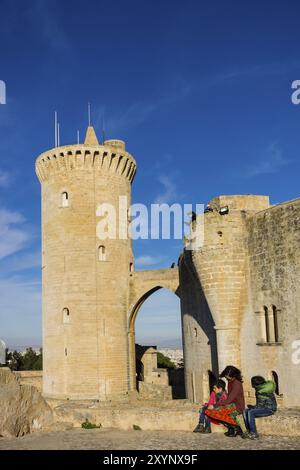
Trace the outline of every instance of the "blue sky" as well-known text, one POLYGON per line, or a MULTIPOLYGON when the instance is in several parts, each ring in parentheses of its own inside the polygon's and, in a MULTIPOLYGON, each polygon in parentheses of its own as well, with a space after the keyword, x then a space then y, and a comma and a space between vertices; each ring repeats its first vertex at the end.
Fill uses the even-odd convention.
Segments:
MULTIPOLYGON (((0 79, 7 83, 7 105, 0 105, 0 335, 10 344, 40 344, 41 330, 40 285, 40 188, 34 172, 34 160, 41 152, 53 146, 53 112, 57 109, 61 126, 61 144, 75 143, 77 128, 83 136, 87 123, 86 103, 91 101, 93 123, 100 137, 103 112, 105 116, 106 137, 125 139, 128 150, 137 158, 138 170, 133 186, 133 201, 148 204, 157 200, 173 203, 205 203, 217 194, 269 194, 273 203, 299 197, 299 182, 300 106, 293 105, 290 98, 292 81, 300 78, 300 54, 299 1, 242 1, 112 0, 108 1, 0 0, 0 79)), ((138 340, 152 342, 161 336, 169 341, 180 336, 180 321, 178 300, 165 290, 152 296, 144 305, 137 320, 138 340)), ((168 266, 177 259, 181 249, 180 241, 144 241, 134 243, 137 269, 149 269, 168 266)))

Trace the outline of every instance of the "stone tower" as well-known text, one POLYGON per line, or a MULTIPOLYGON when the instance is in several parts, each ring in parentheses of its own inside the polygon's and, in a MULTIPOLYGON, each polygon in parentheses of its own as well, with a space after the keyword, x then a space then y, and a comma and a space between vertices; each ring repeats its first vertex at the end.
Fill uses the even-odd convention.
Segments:
POLYGON ((261 211, 269 208, 269 200, 268 196, 243 195, 235 196, 220 196, 210 201, 210 210, 198 217, 196 223, 202 223, 204 227, 204 244, 198 251, 186 250, 181 258, 180 272, 181 300, 184 347, 186 395, 194 401, 201 401, 206 392, 202 389, 208 389, 208 372, 217 376, 229 363, 241 368, 241 350, 240 337, 244 310, 247 304, 248 290, 247 278, 248 270, 248 235, 247 222, 252 216, 261 211))
MULTIPOLYGON (((128 312, 130 271, 134 268, 131 241, 128 237, 100 240, 95 232, 100 219, 99 204, 108 203, 115 207, 117 215, 119 210, 119 196, 127 196, 128 208, 131 203, 131 186, 136 170, 136 161, 125 149, 125 143, 119 140, 109 140, 99 144, 93 128, 88 127, 84 143, 54 148, 40 155, 36 162, 36 172, 42 187, 42 278, 43 300, 43 392, 46 397, 65 399, 97 399, 102 400, 126 394, 130 388, 130 375, 127 318, 128 312)), ((125 234, 129 215, 125 213, 125 234)), ((119 229, 119 223, 117 218, 117 234, 119 229)))

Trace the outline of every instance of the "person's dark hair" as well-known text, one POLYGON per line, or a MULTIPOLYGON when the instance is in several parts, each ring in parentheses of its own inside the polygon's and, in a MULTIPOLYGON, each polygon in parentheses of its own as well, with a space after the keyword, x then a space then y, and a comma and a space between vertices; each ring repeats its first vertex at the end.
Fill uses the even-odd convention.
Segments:
POLYGON ((216 385, 216 387, 223 389, 225 392, 226 388, 226 384, 224 380, 220 379, 218 379, 215 385, 216 385))
POLYGON ((220 377, 224 377, 227 376, 231 378, 235 378, 236 379, 242 383, 243 381, 242 374, 241 376, 241 371, 237 368, 235 366, 229 365, 224 369, 220 375, 220 377))
POLYGON ((253 388, 255 388, 265 383, 267 381, 261 376, 253 376, 251 379, 251 384, 253 388))

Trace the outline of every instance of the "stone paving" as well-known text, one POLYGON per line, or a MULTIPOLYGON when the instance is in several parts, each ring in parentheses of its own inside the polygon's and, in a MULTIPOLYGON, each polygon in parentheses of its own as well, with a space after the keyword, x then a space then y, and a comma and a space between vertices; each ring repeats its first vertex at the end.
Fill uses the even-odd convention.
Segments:
POLYGON ((46 433, 37 433, 18 438, 0 438, 0 450, 8 449, 13 450, 55 450, 53 449, 70 450, 90 449, 97 450, 180 450, 184 449, 191 450, 211 450, 215 449, 226 450, 258 450, 262 449, 267 450, 300 450, 300 437, 284 437, 263 436, 258 440, 254 441, 244 440, 239 437, 233 438, 228 438, 221 434, 201 435, 190 432, 146 431, 124 431, 109 429, 96 429, 90 430, 78 429, 74 429, 69 431, 46 433))

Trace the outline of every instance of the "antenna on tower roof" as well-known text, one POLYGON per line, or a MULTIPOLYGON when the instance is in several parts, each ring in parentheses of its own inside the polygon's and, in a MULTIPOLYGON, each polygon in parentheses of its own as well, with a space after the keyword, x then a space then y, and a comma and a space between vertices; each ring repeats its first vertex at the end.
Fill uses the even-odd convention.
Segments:
POLYGON ((57 147, 61 146, 60 145, 60 125, 58 121, 57 126, 57 147))
POLYGON ((104 145, 105 139, 105 128, 104 115, 104 111, 103 109, 102 124, 102 141, 104 145))
POLYGON ((90 128, 91 125, 91 106, 89 102, 88 104, 88 124, 90 128))
POLYGON ((55 132, 55 147, 57 147, 57 136, 58 138, 57 131, 57 111, 55 111, 54 116, 55 114, 54 118, 55 132))
POLYGON ((79 144, 80 139, 79 130, 77 130, 77 144, 79 144))

